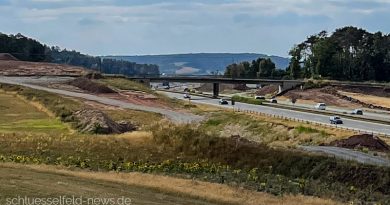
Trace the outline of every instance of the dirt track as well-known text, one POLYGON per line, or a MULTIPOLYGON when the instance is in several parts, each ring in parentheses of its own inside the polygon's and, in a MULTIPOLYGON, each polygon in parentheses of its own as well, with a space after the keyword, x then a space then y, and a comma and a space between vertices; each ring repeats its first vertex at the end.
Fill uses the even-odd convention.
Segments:
POLYGON ((49 92, 55 93, 72 97, 82 98, 87 100, 94 101, 104 104, 109 105, 130 109, 137 110, 159 113, 165 116, 174 122, 179 123, 187 123, 201 121, 204 117, 188 113, 184 113, 172 110, 154 107, 150 107, 141 105, 137 105, 132 103, 124 102, 119 100, 111 99, 110 98, 83 93, 79 93, 75 92, 56 89, 49 88, 37 85, 33 85, 28 83, 31 79, 27 78, 7 77, 0 77, 0 82, 5 83, 19 85, 39 90, 43 90, 49 92))

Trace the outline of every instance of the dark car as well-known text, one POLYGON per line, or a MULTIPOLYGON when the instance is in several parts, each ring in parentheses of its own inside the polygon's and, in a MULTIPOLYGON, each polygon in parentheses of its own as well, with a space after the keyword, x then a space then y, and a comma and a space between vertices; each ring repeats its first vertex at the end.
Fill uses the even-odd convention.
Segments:
POLYGON ((219 102, 220 105, 228 105, 228 101, 225 99, 220 99, 219 102))
POLYGON ((333 124, 343 124, 343 122, 340 117, 336 116, 332 116, 331 118, 330 116, 330 123, 333 124))

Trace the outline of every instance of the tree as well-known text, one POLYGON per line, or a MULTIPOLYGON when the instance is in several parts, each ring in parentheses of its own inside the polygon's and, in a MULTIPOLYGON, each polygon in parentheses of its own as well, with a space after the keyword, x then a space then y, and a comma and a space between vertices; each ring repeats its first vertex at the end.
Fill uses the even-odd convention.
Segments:
POLYGON ((310 36, 303 42, 293 47, 290 51, 291 59, 288 71, 291 77, 296 78, 300 77, 311 78, 319 77, 332 79, 360 81, 367 80, 390 81, 390 46, 389 35, 384 35, 380 32, 374 33, 370 33, 361 28, 351 27, 344 27, 336 30, 330 35, 323 31, 315 35, 310 36))

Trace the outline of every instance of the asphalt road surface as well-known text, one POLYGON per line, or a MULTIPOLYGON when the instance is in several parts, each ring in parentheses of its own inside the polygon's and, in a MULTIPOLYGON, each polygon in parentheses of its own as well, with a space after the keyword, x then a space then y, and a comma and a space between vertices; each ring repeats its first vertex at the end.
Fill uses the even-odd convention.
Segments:
MULTIPOLYGON (((80 98, 92 101, 95 101, 103 104, 115 106, 129 109, 145 111, 159 113, 165 116, 174 122, 179 123, 187 123, 201 121, 204 117, 189 113, 185 113, 179 112, 172 110, 158 108, 139 105, 134 104, 121 101, 104 97, 83 93, 62 90, 49 88, 43 86, 30 84, 37 81, 31 78, 17 77, 6 77, 0 76, 0 83, 4 83, 24 86, 27 87, 39 90, 43 90, 49 92, 67 96, 80 98)), ((40 82, 48 82, 51 80, 59 80, 55 79, 43 78, 45 79, 36 79, 40 82)))
MULTIPOLYGON (((291 110, 266 106, 253 105, 249 104, 235 102, 234 108, 244 110, 248 110, 272 115, 276 115, 303 120, 320 123, 329 123, 329 116, 327 115, 316 114, 291 110)), ((390 125, 386 125, 377 123, 370 122, 344 118, 343 120, 344 124, 337 126, 341 127, 360 130, 364 132, 372 133, 379 133, 383 134, 390 135, 390 125)), ((204 104, 221 106, 229 108, 233 108, 233 107, 229 101, 229 105, 219 105, 219 100, 206 97, 192 96, 191 102, 196 103, 200 103, 204 104)), ((183 99, 183 94, 177 93, 166 92, 160 91, 169 97, 174 98, 183 99)))
POLYGON ((374 165, 385 166, 390 166, 390 160, 377 156, 372 156, 372 155, 344 148, 337 147, 323 146, 300 146, 301 149, 312 152, 325 153, 325 154, 334 156, 345 159, 346 160, 353 160, 357 161, 361 163, 374 165))

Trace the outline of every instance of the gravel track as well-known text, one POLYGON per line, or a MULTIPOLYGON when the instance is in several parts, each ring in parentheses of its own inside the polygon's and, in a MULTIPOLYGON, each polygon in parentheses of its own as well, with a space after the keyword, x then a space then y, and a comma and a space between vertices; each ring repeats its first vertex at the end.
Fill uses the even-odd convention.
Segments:
POLYGON ((357 151, 349 149, 337 147, 325 146, 300 146, 300 148, 306 151, 314 152, 323 153, 347 160, 351 160, 356 161, 360 163, 374 165, 385 166, 390 167, 390 160, 388 159, 377 156, 375 156, 357 151))
MULTIPOLYGON (((14 77, 6 77, 0 76, 0 82, 3 83, 18 85, 28 87, 34 89, 41 90, 49 92, 67 96, 80 98, 92 101, 95 101, 103 104, 115 106, 129 109, 159 113, 165 116, 169 119, 176 123, 185 123, 198 122, 204 119, 203 117, 189 113, 185 113, 166 109, 138 105, 104 97, 97 96, 89 94, 75 92, 56 89, 48 88, 43 86, 30 84, 36 81, 32 78, 14 77)), ((51 79, 42 79, 37 81, 44 82, 49 82, 51 79)))

